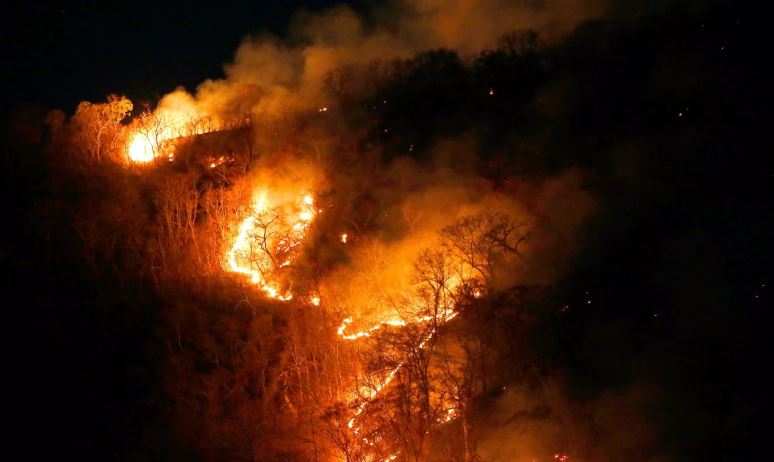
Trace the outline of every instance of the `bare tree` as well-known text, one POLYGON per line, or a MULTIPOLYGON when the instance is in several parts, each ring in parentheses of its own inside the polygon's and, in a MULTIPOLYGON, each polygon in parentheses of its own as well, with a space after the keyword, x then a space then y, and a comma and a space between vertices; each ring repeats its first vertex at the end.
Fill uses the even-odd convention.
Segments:
POLYGON ((244 181, 237 181, 229 187, 210 186, 202 188, 199 201, 201 211, 206 217, 200 226, 200 233, 206 233, 207 239, 199 239, 200 247, 206 247, 204 258, 208 261, 205 270, 210 271, 221 271, 225 256, 230 247, 238 225, 245 215, 249 213, 249 207, 243 205, 249 202, 250 192, 248 183, 244 181))
POLYGON ((496 212, 483 212, 478 214, 465 217, 453 224, 443 229, 441 233, 444 247, 466 266, 461 270, 464 280, 473 279, 478 279, 487 286, 490 282, 496 264, 511 255, 523 258, 519 247, 530 237, 525 224, 516 222, 507 216, 496 212))
POLYGON ((159 241, 163 257, 171 252, 178 254, 188 244, 196 245, 196 223, 199 198, 199 193, 195 184, 195 177, 186 174, 165 176, 159 183, 155 196, 155 201, 157 209, 157 221, 160 228, 159 241))
MULTIPOLYGON (((440 333, 440 327, 453 317, 457 284, 450 255, 446 252, 426 250, 420 255, 414 266, 414 284, 409 292, 392 300, 395 308, 407 322, 407 326, 381 331, 375 338, 376 344, 369 354, 369 375, 382 378, 370 389, 380 391, 379 395, 371 397, 366 410, 372 426, 368 431, 371 439, 392 442, 393 451, 398 449, 411 461, 426 460, 429 436, 438 423, 443 421, 447 405, 443 392, 438 386, 441 371, 435 363, 436 346, 440 333)), ((390 445, 379 448, 388 456, 390 445)))
POLYGON ((477 454, 472 433, 469 413, 471 401, 478 390, 477 384, 479 370, 477 366, 480 359, 478 355, 480 350, 475 339, 463 328, 457 328, 440 338, 439 361, 441 370, 439 387, 442 391, 444 401, 448 403, 446 410, 448 418, 459 417, 462 433, 462 437, 465 462, 474 462, 477 458, 477 454))
POLYGON ((105 103, 91 103, 87 101, 81 102, 78 106, 75 113, 71 119, 69 125, 73 145, 77 152, 83 152, 88 162, 101 161, 108 157, 115 157, 124 138, 124 130, 122 122, 130 113, 133 106, 130 100, 125 97, 110 94, 105 103))
POLYGON ((152 148, 154 158, 169 154, 163 144, 170 136, 170 132, 171 128, 169 123, 163 115, 155 114, 145 110, 135 121, 136 132, 146 140, 148 145, 152 148))

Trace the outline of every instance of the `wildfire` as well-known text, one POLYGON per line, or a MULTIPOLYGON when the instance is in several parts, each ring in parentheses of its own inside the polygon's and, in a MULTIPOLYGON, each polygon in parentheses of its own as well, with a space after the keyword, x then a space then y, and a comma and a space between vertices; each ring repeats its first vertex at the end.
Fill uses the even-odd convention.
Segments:
MULTIPOLYGON (((296 256, 295 250, 302 242, 316 214, 313 196, 306 194, 294 202, 278 204, 270 207, 266 190, 261 190, 256 194, 250 215, 241 222, 237 236, 226 258, 227 270, 248 276, 251 283, 257 285, 268 297, 283 301, 291 300, 294 295, 288 290, 283 290, 276 278, 278 271, 290 265, 296 256)), ((319 305, 319 297, 313 297, 309 300, 315 305, 319 305)))

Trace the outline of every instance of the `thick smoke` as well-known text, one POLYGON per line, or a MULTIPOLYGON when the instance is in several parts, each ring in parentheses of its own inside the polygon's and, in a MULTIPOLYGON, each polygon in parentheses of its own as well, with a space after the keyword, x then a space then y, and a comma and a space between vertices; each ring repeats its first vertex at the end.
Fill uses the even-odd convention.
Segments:
POLYGON ((330 103, 322 91, 322 82, 327 73, 344 66, 362 66, 374 61, 410 57, 421 51, 440 48, 455 50, 462 56, 469 56, 494 45, 503 34, 516 29, 532 29, 548 40, 555 40, 567 34, 583 20, 600 17, 604 11, 599 0, 569 0, 560 2, 489 0, 484 1, 460 0, 451 1, 423 0, 419 2, 395 2, 371 13, 372 18, 364 18, 347 6, 340 6, 318 14, 302 14, 297 17, 286 40, 264 35, 247 37, 237 50, 233 62, 225 65, 225 79, 205 81, 197 87, 194 98, 187 101, 196 104, 198 112, 223 117, 250 110, 257 117, 281 117, 298 111, 323 107, 330 103))
MULTIPOLYGON (((517 284, 525 285, 546 284, 567 273, 572 267, 572 257, 582 238, 583 225, 596 209, 594 198, 585 190, 582 172, 570 170, 554 177, 524 181, 507 188, 496 188, 484 178, 471 173, 456 172, 448 166, 433 163, 429 166, 422 166, 407 159, 398 159, 381 174, 382 179, 389 187, 384 190, 372 189, 369 193, 370 198, 379 204, 376 228, 366 233, 359 233, 345 222, 336 222, 326 233, 348 232, 351 243, 347 250, 349 264, 336 270, 322 281, 323 291, 342 311, 357 315, 361 308, 394 297, 411 285, 412 264, 423 250, 439 248, 441 230, 464 218, 483 213, 498 213, 523 226, 529 236, 521 248, 521 256, 513 259, 491 281, 494 289, 506 290, 517 284)), ((354 189, 338 196, 337 205, 344 210, 347 197, 358 198, 358 190, 354 189)), ((440 150, 455 149, 450 139, 439 143, 440 150)), ((348 207, 356 211, 359 204, 355 203, 348 207)), ((461 143, 456 149, 464 149, 461 143)))

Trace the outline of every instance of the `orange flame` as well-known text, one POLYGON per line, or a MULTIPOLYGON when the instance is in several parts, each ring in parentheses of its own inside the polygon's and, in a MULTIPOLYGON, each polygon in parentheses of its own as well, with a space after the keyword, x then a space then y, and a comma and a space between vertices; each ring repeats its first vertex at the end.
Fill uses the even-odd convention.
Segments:
MULTIPOLYGON (((177 139, 216 131, 223 128, 222 124, 192 107, 181 108, 175 107, 160 107, 153 114, 144 113, 136 120, 126 148, 126 153, 129 161, 135 163, 150 163, 163 154, 171 161, 174 156, 171 147, 165 150, 167 142, 177 139)), ((223 162, 222 158, 215 166, 223 162)))
POLYGON ((141 163, 146 163, 152 161, 156 156, 154 148, 151 142, 146 136, 139 132, 135 132, 132 137, 128 147, 128 156, 131 161, 141 163))

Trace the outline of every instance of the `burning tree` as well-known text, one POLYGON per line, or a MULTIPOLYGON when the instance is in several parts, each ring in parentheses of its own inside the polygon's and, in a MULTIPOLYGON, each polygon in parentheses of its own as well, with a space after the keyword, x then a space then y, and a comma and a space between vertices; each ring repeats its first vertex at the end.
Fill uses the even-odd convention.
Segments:
POLYGON ((136 128, 128 147, 128 156, 131 161, 136 162, 150 162, 162 154, 162 142, 169 138, 169 124, 162 115, 156 115, 148 111, 144 111, 135 121, 136 128))

